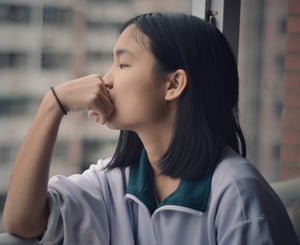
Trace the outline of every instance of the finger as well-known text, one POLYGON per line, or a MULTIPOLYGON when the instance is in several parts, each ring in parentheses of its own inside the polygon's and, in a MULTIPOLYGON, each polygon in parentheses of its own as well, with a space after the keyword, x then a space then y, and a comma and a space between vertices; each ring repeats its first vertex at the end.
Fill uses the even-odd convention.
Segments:
POLYGON ((97 111, 93 110, 89 110, 88 113, 88 117, 92 117, 99 116, 99 113, 97 111))
POLYGON ((104 124, 105 121, 102 115, 96 111, 91 110, 89 111, 88 112, 88 117, 91 118, 95 118, 95 120, 97 123, 101 122, 99 123, 104 124))
POLYGON ((93 101, 92 110, 94 112, 90 112, 91 115, 95 115, 100 116, 105 119, 108 118, 113 111, 114 110, 114 106, 108 91, 104 88, 101 88, 102 91, 99 93, 95 101, 93 101))

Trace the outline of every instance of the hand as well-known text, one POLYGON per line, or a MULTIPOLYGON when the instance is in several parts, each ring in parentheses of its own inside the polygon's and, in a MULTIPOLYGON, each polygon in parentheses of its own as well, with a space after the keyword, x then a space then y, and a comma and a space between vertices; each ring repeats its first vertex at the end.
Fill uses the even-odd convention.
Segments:
POLYGON ((89 111, 88 115, 91 117, 95 117, 97 122, 104 123, 107 118, 113 113, 114 107, 110 97, 109 90, 113 86, 105 84, 101 76, 96 74, 83 77, 58 85, 55 89, 58 96, 61 102, 65 108, 68 112, 77 111, 89 111))

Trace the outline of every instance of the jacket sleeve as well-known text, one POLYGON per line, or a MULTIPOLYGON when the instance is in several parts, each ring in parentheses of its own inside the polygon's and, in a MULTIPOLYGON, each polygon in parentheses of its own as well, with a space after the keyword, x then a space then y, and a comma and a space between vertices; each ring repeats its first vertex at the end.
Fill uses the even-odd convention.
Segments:
POLYGON ((79 174, 73 175, 69 177, 61 176, 56 176, 51 178, 48 187, 48 201, 50 212, 47 228, 41 239, 38 241, 42 244, 106 244, 109 239, 109 227, 107 215, 107 208, 103 199, 103 179, 101 177, 102 173, 98 162, 98 165, 92 165, 92 167, 81 175, 79 174))
MULTIPOLYGON (((269 244, 267 245, 275 244, 271 235, 269 231, 269 228, 266 221, 264 217, 258 217, 240 222, 230 227, 224 234, 220 234, 218 244, 221 245, 225 244, 240 245, 251 245, 253 244, 258 245, 269 244)), ((285 243, 280 243, 283 244, 285 243)))

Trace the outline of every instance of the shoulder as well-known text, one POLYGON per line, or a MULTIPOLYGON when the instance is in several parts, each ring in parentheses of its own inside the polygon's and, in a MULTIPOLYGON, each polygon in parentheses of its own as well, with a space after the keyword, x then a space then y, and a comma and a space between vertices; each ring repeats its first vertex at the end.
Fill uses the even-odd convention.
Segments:
POLYGON ((294 237, 293 229, 287 213, 280 199, 269 184, 250 162, 237 154, 230 149, 224 154, 223 158, 215 170, 212 180, 211 193, 209 208, 209 215, 213 221, 215 226, 218 231, 218 241, 224 241, 224 244, 236 244, 246 240, 253 241, 251 244, 265 244, 264 242, 276 241, 276 244, 287 244, 282 241, 293 241, 294 237), (255 238, 257 242, 254 242, 255 238))
MULTIPOLYGON (((257 170, 255 166, 246 159, 242 157, 229 148, 224 153, 222 159, 215 170, 213 177, 213 186, 226 189, 229 185, 236 185, 239 189, 240 184, 245 182, 247 183, 252 182, 267 189, 271 188, 267 182, 261 174, 257 170)), ((252 185, 248 186, 251 187, 252 185)))
POLYGON ((246 220, 251 218, 264 216, 272 210, 282 210, 283 206, 279 198, 266 180, 248 160, 240 156, 232 150, 227 150, 223 158, 217 167, 213 175, 211 195, 212 202, 228 211, 235 212, 240 212, 240 216, 241 220, 246 220))

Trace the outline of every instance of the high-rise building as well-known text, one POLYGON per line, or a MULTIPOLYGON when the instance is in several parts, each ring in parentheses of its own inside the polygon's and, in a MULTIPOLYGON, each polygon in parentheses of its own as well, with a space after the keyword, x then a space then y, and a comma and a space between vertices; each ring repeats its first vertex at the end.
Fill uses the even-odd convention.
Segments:
MULTIPOLYGON (((117 38, 120 26, 131 17, 141 13, 152 11, 175 11, 192 13, 192 0, 45 0, 41 1, 29 0, 0 0, 0 194, 6 192, 12 165, 22 140, 29 126, 42 97, 50 87, 71 79, 92 73, 104 74, 112 62, 112 49, 117 38)), ((279 154, 282 141, 281 154, 282 167, 287 168, 281 175, 285 178, 299 174, 299 98, 299 48, 297 36, 299 32, 299 4, 297 0, 284 1, 278 0, 252 0, 241 2, 239 55, 238 59, 240 75, 240 115, 248 146, 249 158, 269 181, 277 180, 279 176, 280 161, 279 154), (283 80, 286 80, 286 89, 293 97, 283 94, 283 80), (283 124, 282 121, 282 104, 285 108, 283 124), (284 130, 281 140, 281 129, 284 130)), ((51 174, 57 173, 68 174, 81 171, 100 157, 104 158, 110 156, 114 149, 118 133, 87 119, 84 113, 70 113, 62 122, 51 169, 51 174)))
POLYGON ((248 156, 264 176, 270 181, 279 180, 280 156, 280 134, 282 125, 281 121, 283 94, 284 64, 284 58, 286 50, 286 26, 288 6, 288 1, 272 0, 254 0, 252 1, 241 1, 240 30, 239 57, 240 93, 240 113, 242 124, 245 134, 248 147, 248 156))
MULTIPOLYGON (((42 97, 50 87, 77 77, 93 73, 104 74, 112 62, 112 50, 118 35, 120 26, 128 19, 138 14, 151 11, 175 11, 191 13, 191 1, 169 0, 45 0, 41 1, 29 0, 0 0, 0 157, 0 210, 2 208, 12 166, 18 150, 42 97)), ((104 158, 110 156, 114 150, 118 133, 87 119, 87 115, 80 113, 73 113, 65 117, 61 126, 52 161, 51 174, 59 173, 68 175, 72 173, 81 171, 100 157, 104 158)))
MULTIPOLYGON (((125 0, 47 0, 40 1, 28 0, 0 0, 0 131, 0 192, 6 192, 11 167, 21 142, 28 128, 42 97, 50 87, 71 79, 92 73, 104 74, 112 62, 112 50, 122 23, 139 13, 157 10, 168 10, 186 12, 191 12, 191 1, 125 0)), ((53 160, 52 172, 66 174, 77 172, 96 161, 98 157, 108 157, 113 151, 118 133, 110 130, 87 119, 86 115, 73 113, 65 117, 61 126, 53 160)))

